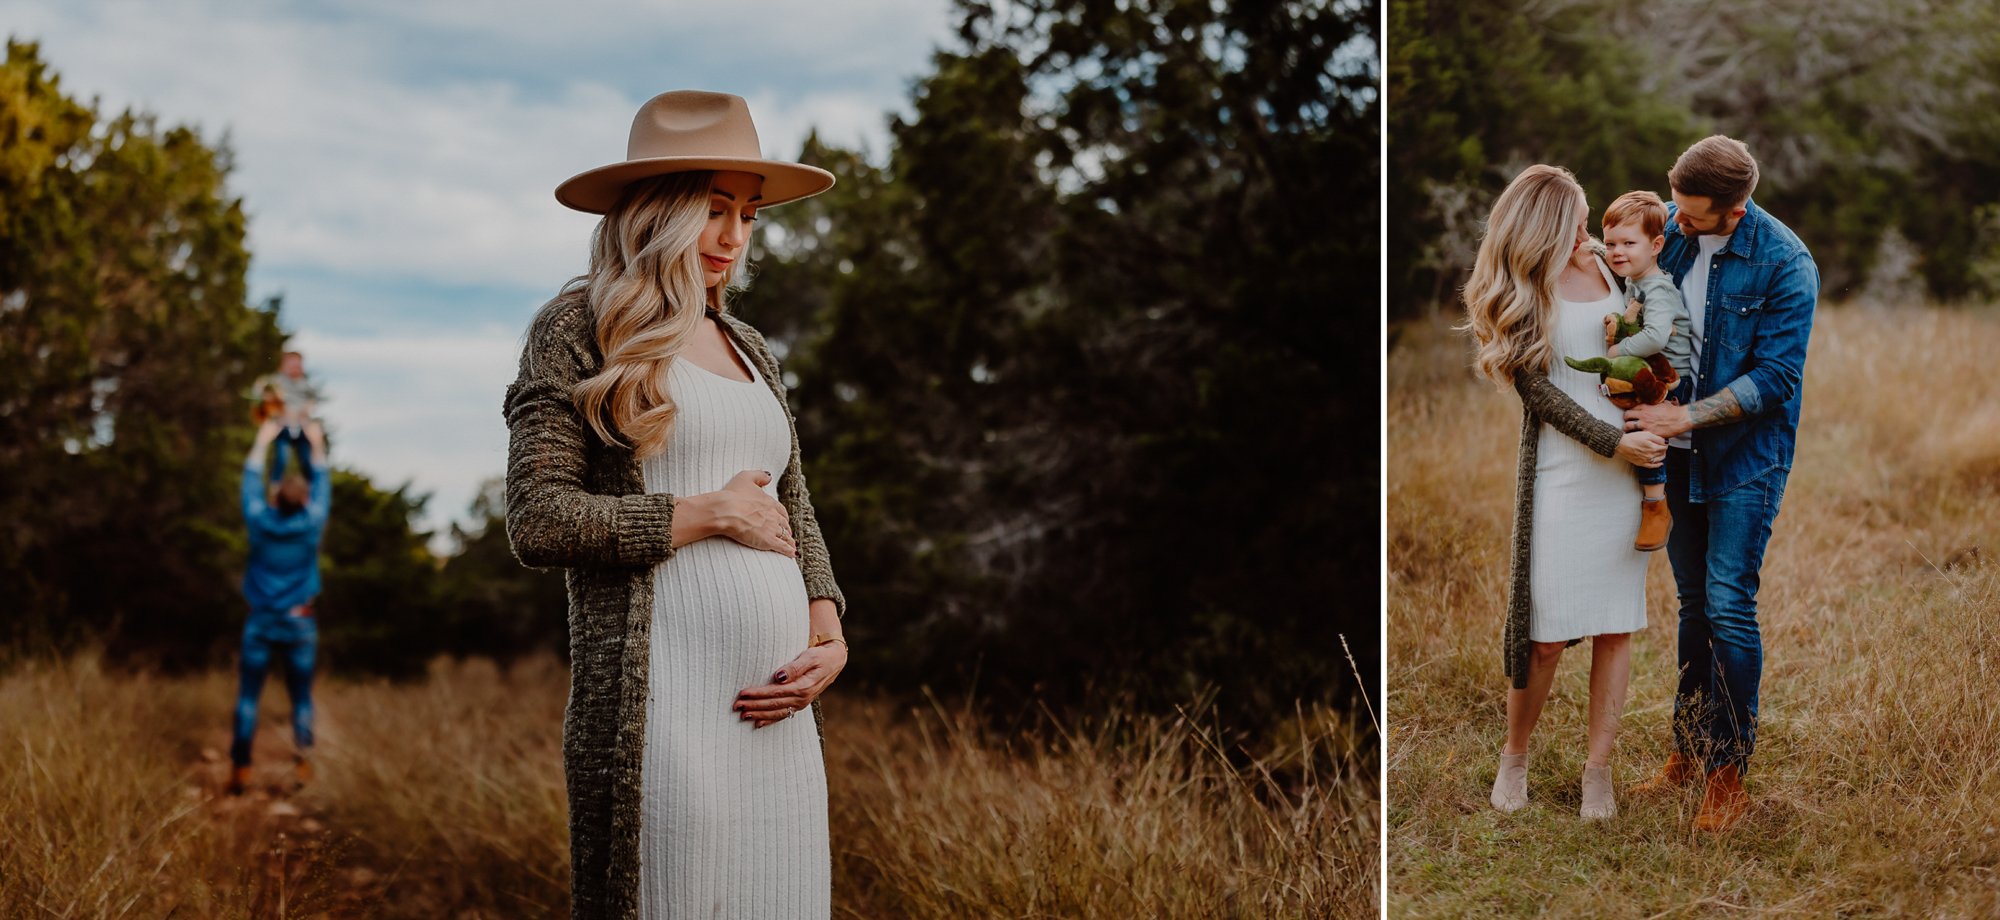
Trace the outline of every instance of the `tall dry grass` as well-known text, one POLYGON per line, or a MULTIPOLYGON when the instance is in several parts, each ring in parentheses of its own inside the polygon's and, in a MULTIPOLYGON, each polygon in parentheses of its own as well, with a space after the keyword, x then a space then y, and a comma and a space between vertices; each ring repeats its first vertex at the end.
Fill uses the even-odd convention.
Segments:
MULTIPOLYGON (((267 689, 254 792, 239 799, 220 795, 231 681, 225 673, 175 679, 110 673, 90 658, 25 666, 0 681, 0 917, 560 917, 567 883, 566 830, 559 745, 567 674, 556 662, 528 662, 504 673, 486 662, 441 663, 414 685, 324 679, 319 689, 318 777, 300 791, 290 779, 281 689, 267 689)), ((1049 741, 997 735, 972 713, 941 705, 905 707, 835 693, 826 725, 838 917, 1373 917, 1379 892, 1373 733, 1329 712, 1302 712, 1247 762, 1195 718, 1107 719, 1056 730, 1049 741)))
POLYGON ((1720 841, 1689 833, 1697 793, 1645 801, 1624 789, 1667 755, 1675 674, 1673 589, 1665 556, 1653 558, 1648 578, 1649 628, 1636 637, 1632 689, 1616 761, 1621 814, 1606 826, 1577 820, 1587 698, 1588 650, 1567 654, 1531 752, 1531 809, 1503 817, 1486 804, 1503 727, 1504 685, 1499 657, 1519 401, 1471 378, 1464 343, 1437 324, 1399 328, 1390 355, 1388 781, 1390 910, 1395 917, 2000 916, 2000 571, 1987 564, 2000 522, 2000 400, 1986 370, 2000 315, 1939 309, 1823 308, 1814 327, 1797 458, 1764 567, 1759 609, 1766 653, 1757 754, 1747 783, 1758 806, 1743 826, 1720 841))

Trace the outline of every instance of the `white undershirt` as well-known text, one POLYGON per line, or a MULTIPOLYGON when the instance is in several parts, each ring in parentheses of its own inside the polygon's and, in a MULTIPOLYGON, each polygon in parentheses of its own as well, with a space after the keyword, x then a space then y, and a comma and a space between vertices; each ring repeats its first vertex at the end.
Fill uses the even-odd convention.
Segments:
MULTIPOLYGON (((1729 243, 1730 235, 1703 235, 1696 237, 1698 253, 1680 285, 1682 299, 1689 313, 1691 346, 1690 364, 1698 376, 1705 342, 1704 336, 1710 269, 1717 255, 1729 243)), ((1674 447, 1691 448, 1691 432, 1669 439, 1669 444, 1674 447)))

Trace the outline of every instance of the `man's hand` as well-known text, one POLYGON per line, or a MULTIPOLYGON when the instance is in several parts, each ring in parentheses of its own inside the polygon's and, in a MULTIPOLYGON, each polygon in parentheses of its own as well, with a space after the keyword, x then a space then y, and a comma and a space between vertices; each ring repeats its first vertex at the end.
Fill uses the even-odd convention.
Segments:
POLYGON ((261 471, 264 466, 264 459, 269 448, 279 435, 282 429, 276 418, 268 418, 259 425, 253 444, 246 455, 244 461, 245 468, 261 471))
POLYGON ((1627 410, 1625 414, 1625 428, 1626 432, 1645 431, 1664 439, 1673 438, 1691 431, 1694 427, 1687 408, 1671 401, 1654 405, 1643 405, 1627 410))
POLYGON ((1747 417, 1733 391, 1724 389, 1687 407, 1671 402, 1658 405, 1637 407, 1626 412, 1626 431, 1647 430, 1666 438, 1674 437, 1698 428, 1705 428, 1738 422, 1747 417))

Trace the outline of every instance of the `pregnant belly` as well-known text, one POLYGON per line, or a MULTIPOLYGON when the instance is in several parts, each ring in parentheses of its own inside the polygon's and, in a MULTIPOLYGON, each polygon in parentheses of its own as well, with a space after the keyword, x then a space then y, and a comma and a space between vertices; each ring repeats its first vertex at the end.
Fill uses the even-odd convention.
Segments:
POLYGON ((809 640, 808 598, 799 567, 791 557, 779 553, 753 549, 731 540, 712 538, 685 546, 656 568, 653 649, 654 660, 676 670, 687 669, 721 678, 720 687, 732 696, 737 689, 769 682, 772 673, 799 653, 809 640))

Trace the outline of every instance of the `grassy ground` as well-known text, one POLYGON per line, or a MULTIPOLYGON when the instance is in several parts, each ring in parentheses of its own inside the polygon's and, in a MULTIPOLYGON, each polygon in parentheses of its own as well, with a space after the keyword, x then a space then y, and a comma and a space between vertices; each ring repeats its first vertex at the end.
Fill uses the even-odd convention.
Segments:
POLYGON ((1588 649, 1567 653, 1531 753, 1530 809, 1505 817, 1486 805, 1505 718, 1500 646, 1519 401, 1471 378, 1465 341, 1435 323, 1397 329, 1390 353, 1388 770, 1390 915, 1400 917, 2000 916, 2000 568, 1987 564, 2000 522, 2000 410, 1983 346, 2000 334, 1996 315, 1915 308, 1824 308, 1814 328, 1797 459, 1763 572, 1760 612, 1766 651, 1758 751, 1748 783, 1757 807, 1737 832, 1716 841, 1688 831, 1699 793, 1641 801, 1626 791, 1667 755, 1674 671, 1674 605, 1668 561, 1657 553, 1648 572, 1649 628, 1635 638, 1634 676, 1616 767, 1621 813, 1608 826, 1577 820, 1587 698, 1588 649))
MULTIPOLYGON (((255 788, 243 797, 221 795, 233 676, 221 673, 174 679, 113 673, 88 658, 23 666, 0 681, 0 917, 523 917, 563 915, 568 869, 559 743, 567 675, 556 662, 531 662, 504 673, 484 662, 436 665, 427 681, 404 685, 324 679, 320 688, 317 778, 301 789, 291 775, 281 687, 267 689, 255 788)), ((837 917, 1374 917, 1379 894, 1373 735, 1330 713, 1302 713, 1246 768, 1231 768, 1207 733, 1182 720, 1139 719, 1071 726, 1051 743, 993 737, 968 714, 935 706, 914 708, 836 695, 826 708, 837 917)))

